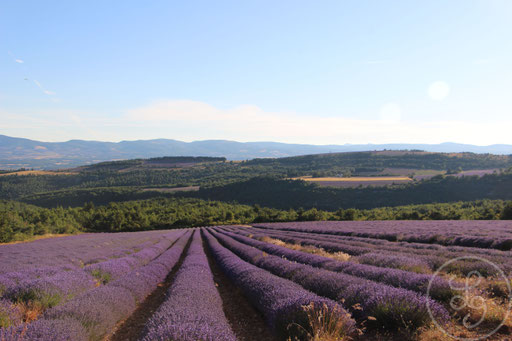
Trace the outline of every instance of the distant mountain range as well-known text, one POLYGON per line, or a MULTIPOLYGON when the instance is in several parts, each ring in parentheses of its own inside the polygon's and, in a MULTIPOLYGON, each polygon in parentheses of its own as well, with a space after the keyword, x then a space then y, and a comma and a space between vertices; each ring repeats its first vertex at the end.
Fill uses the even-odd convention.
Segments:
POLYGON ((480 146, 452 143, 430 144, 400 144, 320 145, 292 144, 272 142, 241 142, 222 140, 210 140, 187 142, 168 139, 164 139, 112 142, 73 140, 65 142, 43 142, 0 135, 0 169, 16 169, 21 168, 50 169, 67 168, 104 161, 167 156, 223 156, 230 160, 241 160, 257 158, 281 157, 334 152, 348 152, 382 150, 421 150, 433 152, 464 152, 502 154, 512 154, 512 145, 499 144, 486 146, 480 146))

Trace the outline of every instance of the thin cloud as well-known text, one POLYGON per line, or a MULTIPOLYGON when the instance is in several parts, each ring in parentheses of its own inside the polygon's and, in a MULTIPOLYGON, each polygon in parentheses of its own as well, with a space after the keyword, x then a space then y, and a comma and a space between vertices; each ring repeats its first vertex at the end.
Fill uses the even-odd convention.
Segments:
POLYGON ((56 95, 56 93, 52 91, 46 90, 39 81, 38 81, 34 79, 33 81, 39 89, 41 89, 42 92, 47 95, 52 96, 56 95))
MULTIPOLYGON (((56 92, 48 90, 38 81, 34 79, 33 80, 34 84, 46 95, 51 96, 55 96, 56 92)), ((24 64, 26 62, 20 58, 16 58, 11 51, 8 51, 9 56, 11 56, 16 63, 20 64, 24 64)), ((30 75, 28 75, 22 79, 26 80, 24 81, 29 81, 30 78, 28 76, 30 75)), ((51 101, 55 102, 59 102, 61 100, 57 99, 51 101)), ((23 66, 23 69, 26 69, 26 66, 23 66)))
POLYGON ((398 120, 398 114, 403 110, 407 118, 405 107, 399 110, 394 105, 387 109, 394 119, 388 120, 386 115, 378 117, 379 111, 376 107, 375 119, 358 119, 339 116, 303 115, 291 112, 270 112, 253 105, 240 106, 226 109, 216 107, 206 103, 194 101, 160 100, 125 112, 117 118, 109 117, 102 112, 86 111, 77 111, 72 109, 56 108, 27 113, 21 112, 3 112, 0 108, 0 127, 4 134, 15 136, 26 135, 29 125, 32 137, 50 141, 77 139, 92 139, 111 141, 163 138, 170 138, 185 141, 216 139, 243 141, 278 141, 291 143, 338 144, 395 143, 400 140, 410 143, 437 143, 451 141, 480 145, 486 145, 498 143, 510 143, 509 128, 512 124, 511 120, 498 122, 488 121, 477 122, 444 120, 435 122, 398 120))
POLYGON ((15 57, 13 53, 11 51, 7 51, 8 55, 12 58, 13 58, 14 62, 21 64, 25 63, 24 62, 22 59, 15 57))
POLYGON ((128 111, 119 123, 119 127, 135 126, 137 138, 149 138, 157 134, 183 140, 206 139, 231 139, 241 141, 256 141, 266 140, 321 144, 360 143, 385 143, 399 140, 414 143, 438 143, 450 140, 476 144, 489 144, 509 139, 508 125, 489 122, 479 124, 461 121, 419 122, 412 122, 401 120, 402 110, 398 104, 392 102, 383 108, 379 119, 360 119, 337 116, 306 116, 293 113, 269 112, 252 105, 241 106, 228 109, 221 109, 202 102, 178 100, 162 100, 128 111))

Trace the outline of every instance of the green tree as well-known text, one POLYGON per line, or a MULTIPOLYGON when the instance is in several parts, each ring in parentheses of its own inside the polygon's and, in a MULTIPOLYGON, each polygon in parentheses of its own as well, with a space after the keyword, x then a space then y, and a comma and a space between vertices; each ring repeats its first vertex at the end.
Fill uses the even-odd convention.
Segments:
POLYGON ((512 220, 512 201, 510 202, 508 202, 506 206, 503 209, 501 213, 500 218, 502 220, 512 220))

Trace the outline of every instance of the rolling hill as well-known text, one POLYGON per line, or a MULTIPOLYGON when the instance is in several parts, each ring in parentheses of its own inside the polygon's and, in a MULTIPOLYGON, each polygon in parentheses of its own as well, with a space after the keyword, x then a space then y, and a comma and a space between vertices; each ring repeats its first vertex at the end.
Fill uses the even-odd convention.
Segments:
POLYGON ((430 152, 464 152, 502 154, 512 154, 512 145, 501 145, 479 146, 453 143, 431 144, 404 144, 322 145, 292 144, 273 142, 242 142, 219 140, 211 140, 188 142, 166 139, 112 142, 73 140, 65 142, 43 142, 0 135, 0 169, 32 168, 37 169, 57 169, 68 168, 105 161, 168 156, 202 156, 225 157, 229 160, 244 160, 258 158, 272 158, 324 153, 366 151, 373 150, 422 150, 430 152))

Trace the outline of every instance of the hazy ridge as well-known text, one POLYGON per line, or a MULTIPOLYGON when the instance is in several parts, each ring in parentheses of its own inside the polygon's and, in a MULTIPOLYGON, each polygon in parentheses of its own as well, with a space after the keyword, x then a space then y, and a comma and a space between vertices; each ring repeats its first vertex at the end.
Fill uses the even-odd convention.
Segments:
POLYGON ((104 161, 124 159, 145 158, 168 156, 220 156, 225 157, 229 160, 243 160, 256 158, 281 157, 334 152, 349 152, 390 149, 395 150, 423 150, 431 152, 465 152, 499 154, 512 154, 512 145, 497 144, 486 146, 453 143, 429 144, 366 144, 324 145, 293 144, 274 142, 241 142, 222 140, 208 140, 189 142, 167 139, 163 139, 111 142, 72 140, 65 142, 44 142, 0 135, 0 169, 15 169, 23 167, 28 168, 47 169, 66 168, 104 161))

